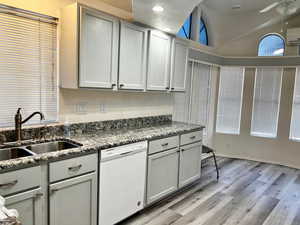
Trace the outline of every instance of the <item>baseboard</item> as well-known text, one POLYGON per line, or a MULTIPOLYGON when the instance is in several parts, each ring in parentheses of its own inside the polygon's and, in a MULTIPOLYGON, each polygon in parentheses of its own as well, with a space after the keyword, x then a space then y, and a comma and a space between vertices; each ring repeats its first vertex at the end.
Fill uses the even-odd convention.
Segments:
POLYGON ((284 166, 297 169, 300 169, 300 168, 299 164, 298 166, 290 164, 287 164, 280 162, 265 160, 258 159, 253 157, 245 157, 230 155, 216 153, 216 156, 221 157, 231 158, 236 159, 243 159, 253 161, 259 162, 272 164, 284 166))

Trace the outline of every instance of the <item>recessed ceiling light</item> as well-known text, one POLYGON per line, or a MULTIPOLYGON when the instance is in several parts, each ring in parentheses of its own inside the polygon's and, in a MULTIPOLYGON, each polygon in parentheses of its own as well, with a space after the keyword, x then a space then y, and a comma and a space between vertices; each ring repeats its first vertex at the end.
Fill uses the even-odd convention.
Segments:
POLYGON ((163 7, 159 5, 156 5, 151 9, 155 12, 163 12, 164 10, 164 8, 163 7))
POLYGON ((164 31, 166 32, 170 32, 172 30, 169 28, 165 28, 164 31))

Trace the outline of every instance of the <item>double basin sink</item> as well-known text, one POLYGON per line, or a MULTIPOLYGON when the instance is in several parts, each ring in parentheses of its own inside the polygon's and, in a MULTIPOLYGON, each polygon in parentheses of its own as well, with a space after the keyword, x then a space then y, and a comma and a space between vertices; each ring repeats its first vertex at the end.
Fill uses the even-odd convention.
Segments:
POLYGON ((81 146, 80 144, 75 144, 68 141, 54 141, 52 142, 48 142, 36 144, 20 146, 13 145, 9 146, 9 145, 0 148, 0 161, 5 160, 15 159, 29 156, 33 156, 39 154, 58 151, 74 148, 77 148, 81 146))

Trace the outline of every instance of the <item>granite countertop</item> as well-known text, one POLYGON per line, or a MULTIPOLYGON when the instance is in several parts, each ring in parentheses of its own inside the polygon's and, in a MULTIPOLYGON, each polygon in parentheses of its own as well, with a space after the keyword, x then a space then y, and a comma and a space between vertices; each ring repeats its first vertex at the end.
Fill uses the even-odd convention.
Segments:
POLYGON ((119 129, 107 131, 99 131, 90 133, 76 134, 69 137, 59 136, 40 140, 40 139, 24 141, 24 145, 36 143, 46 142, 60 140, 69 140, 72 142, 81 144, 81 147, 59 151, 40 154, 32 156, 9 160, 4 161, 0 161, 0 172, 17 169, 28 166, 33 166, 45 161, 58 160, 65 157, 75 157, 81 154, 86 154, 109 148, 142 141, 166 137, 203 129, 203 126, 178 122, 170 122, 170 123, 142 128, 123 129, 119 129))

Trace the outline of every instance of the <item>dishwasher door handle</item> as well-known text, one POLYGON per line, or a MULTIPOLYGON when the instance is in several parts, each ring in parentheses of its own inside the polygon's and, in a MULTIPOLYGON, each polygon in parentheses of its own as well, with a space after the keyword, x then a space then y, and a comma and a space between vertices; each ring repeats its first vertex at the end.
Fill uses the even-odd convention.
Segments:
POLYGON ((122 156, 127 155, 133 152, 134 151, 129 151, 127 152, 121 153, 120 155, 122 156))

